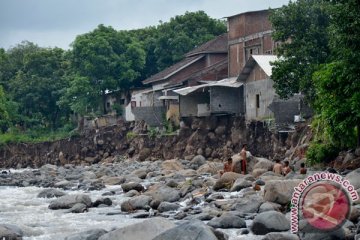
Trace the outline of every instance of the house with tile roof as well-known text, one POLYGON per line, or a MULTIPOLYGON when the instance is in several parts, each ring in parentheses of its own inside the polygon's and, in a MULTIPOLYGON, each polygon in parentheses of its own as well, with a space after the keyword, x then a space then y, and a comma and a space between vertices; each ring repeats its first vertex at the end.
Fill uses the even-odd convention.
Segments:
POLYGON ((152 125, 161 125, 163 120, 162 115, 166 115, 166 119, 172 119, 174 123, 178 123, 179 115, 179 109, 178 96, 172 91, 181 87, 194 86, 211 81, 217 81, 226 78, 228 73, 227 42, 227 33, 225 33, 197 47, 185 55, 183 60, 146 79, 142 83, 149 88, 132 96, 132 109, 135 116, 135 120, 144 120, 152 125), (149 112, 153 120, 149 120, 149 112), (160 119, 158 124, 156 124, 156 119, 160 119))

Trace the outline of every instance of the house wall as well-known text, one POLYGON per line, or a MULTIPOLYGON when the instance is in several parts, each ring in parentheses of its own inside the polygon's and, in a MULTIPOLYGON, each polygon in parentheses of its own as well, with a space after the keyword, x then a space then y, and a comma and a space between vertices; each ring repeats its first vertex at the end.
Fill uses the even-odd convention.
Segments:
POLYGON ((153 106, 155 107, 137 107, 132 109, 132 111, 135 117, 135 121, 144 121, 150 126, 162 126, 164 117, 166 113, 166 108, 164 107, 158 107, 153 106))
POLYGON ((234 77, 238 76, 246 61, 250 56, 252 54, 272 54, 274 44, 271 35, 271 24, 268 19, 269 15, 269 11, 265 10, 263 11, 249 12, 228 18, 229 34, 229 77, 234 77))
POLYGON ((200 92, 198 91, 194 93, 184 96, 180 95, 179 98, 180 112, 180 116, 183 117, 197 116, 198 110, 198 104, 210 103, 210 97, 208 92, 200 92))
POLYGON ((244 112, 243 88, 243 87, 236 88, 224 87, 212 87, 210 91, 210 107, 211 113, 230 113, 238 115, 244 112))
POLYGON ((275 91, 273 87, 273 81, 270 79, 265 79, 263 80, 259 80, 246 82, 245 89, 245 95, 246 111, 245 116, 246 120, 262 120, 266 118, 273 117, 273 114, 268 107, 273 101, 275 95, 275 91), (259 106, 257 106, 257 94, 259 97, 259 106))

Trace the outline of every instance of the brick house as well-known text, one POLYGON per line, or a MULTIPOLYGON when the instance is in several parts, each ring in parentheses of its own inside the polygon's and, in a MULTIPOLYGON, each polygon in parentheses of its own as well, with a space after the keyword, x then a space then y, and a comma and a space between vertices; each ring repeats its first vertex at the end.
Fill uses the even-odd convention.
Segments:
POLYGON ((271 38, 272 28, 269 18, 269 10, 263 10, 259 11, 255 11, 242 13, 233 16, 227 17, 228 23, 228 49, 229 57, 228 61, 229 65, 229 77, 237 77, 251 55, 255 55, 272 54, 276 44, 271 38))
POLYGON ((132 111, 135 116, 135 120, 144 120, 151 125, 161 125, 164 114, 167 119, 171 119, 178 124, 179 114, 179 110, 178 95, 172 90, 182 87, 193 86, 201 84, 205 82, 216 81, 227 77, 228 72, 227 41, 227 32, 205 43, 186 54, 183 60, 144 80, 142 83, 146 86, 148 86, 146 90, 139 92, 132 96, 133 106, 132 111))

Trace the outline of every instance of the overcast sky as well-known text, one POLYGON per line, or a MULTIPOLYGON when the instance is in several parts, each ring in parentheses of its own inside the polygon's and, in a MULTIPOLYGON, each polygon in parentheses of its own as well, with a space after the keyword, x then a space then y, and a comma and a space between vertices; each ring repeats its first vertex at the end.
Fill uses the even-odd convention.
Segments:
POLYGON ((242 12, 272 8, 276 8, 288 3, 289 0, 0 0, 0 48, 6 49, 19 43, 23 40, 27 40, 35 43, 43 47, 53 47, 55 46, 67 49, 77 35, 91 31, 99 24, 109 25, 117 29, 131 29, 157 25, 160 20, 164 22, 169 20, 172 16, 184 14, 187 11, 193 11, 204 10, 209 16, 219 19, 223 17, 234 15, 242 12))

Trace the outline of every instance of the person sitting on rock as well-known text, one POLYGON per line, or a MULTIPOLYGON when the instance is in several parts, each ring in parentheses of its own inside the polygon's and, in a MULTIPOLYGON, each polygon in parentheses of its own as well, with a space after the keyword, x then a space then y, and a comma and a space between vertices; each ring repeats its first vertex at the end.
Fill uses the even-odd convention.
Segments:
POLYGON ((285 160, 287 161, 284 161, 284 167, 282 169, 282 174, 285 176, 291 172, 292 171, 289 165, 289 161, 285 160))
POLYGON ((232 172, 233 170, 233 160, 230 156, 230 158, 228 158, 226 163, 224 163, 224 169, 220 171, 220 177, 226 172, 232 172))
POLYGON ((300 166, 300 174, 304 174, 303 175, 307 174, 307 169, 305 167, 305 163, 301 163, 300 166))
POLYGON ((273 172, 277 174, 280 174, 281 176, 283 167, 281 163, 280 164, 280 159, 276 159, 275 162, 276 162, 274 166, 273 167, 273 172))

